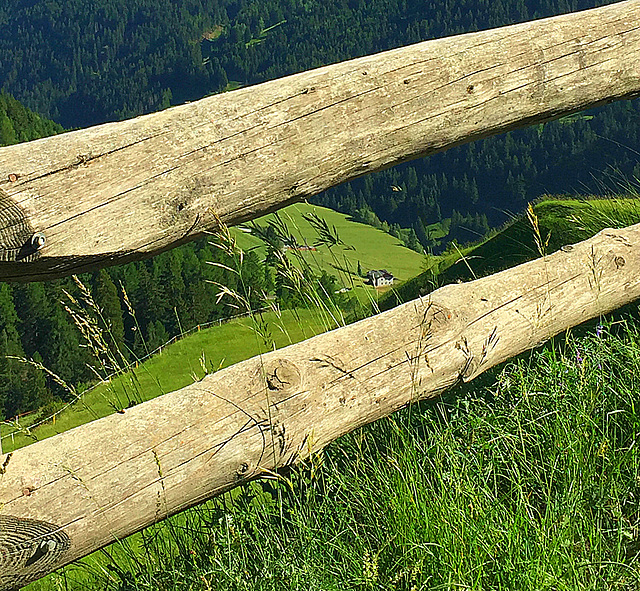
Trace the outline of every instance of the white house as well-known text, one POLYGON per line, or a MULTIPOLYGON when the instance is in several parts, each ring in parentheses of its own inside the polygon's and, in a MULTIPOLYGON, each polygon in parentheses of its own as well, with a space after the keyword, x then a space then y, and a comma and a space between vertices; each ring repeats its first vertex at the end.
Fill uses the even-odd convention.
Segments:
POLYGON ((375 287, 379 287, 388 285, 392 285, 395 279, 393 275, 385 269, 380 270, 372 270, 367 272, 367 282, 375 287))

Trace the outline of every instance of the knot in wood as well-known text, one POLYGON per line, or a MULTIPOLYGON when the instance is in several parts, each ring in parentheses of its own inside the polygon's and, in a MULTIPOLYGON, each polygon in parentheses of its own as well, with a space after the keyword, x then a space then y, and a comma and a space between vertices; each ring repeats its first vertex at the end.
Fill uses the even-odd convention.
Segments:
POLYGON ((246 462, 242 462, 238 467, 236 471, 236 474, 237 478, 242 478, 247 476, 249 472, 250 466, 250 464, 246 462))
POLYGON ((266 384, 269 390, 274 391, 282 392, 295 390, 301 384, 301 375, 297 365, 286 359, 278 359, 269 364, 265 368, 265 374, 266 384))

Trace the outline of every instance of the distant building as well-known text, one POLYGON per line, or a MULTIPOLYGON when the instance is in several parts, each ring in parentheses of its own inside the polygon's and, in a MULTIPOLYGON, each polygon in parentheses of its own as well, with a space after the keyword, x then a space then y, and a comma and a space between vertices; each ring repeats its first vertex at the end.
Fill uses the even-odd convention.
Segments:
POLYGON ((367 283, 369 283, 375 287, 379 287, 388 285, 392 285, 394 281, 394 276, 385 269, 380 270, 372 270, 367 272, 367 283))
POLYGON ((298 244, 294 244, 292 245, 284 245, 282 250, 285 251, 289 250, 306 251, 317 251, 317 248, 314 246, 310 246, 306 244, 302 245, 298 244))

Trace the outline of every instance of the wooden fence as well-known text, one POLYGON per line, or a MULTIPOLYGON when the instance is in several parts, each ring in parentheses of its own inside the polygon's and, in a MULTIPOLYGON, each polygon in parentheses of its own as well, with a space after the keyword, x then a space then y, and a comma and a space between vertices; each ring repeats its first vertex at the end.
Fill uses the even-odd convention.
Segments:
MULTIPOLYGON (((139 118, 0 149, 0 279, 34 281, 148 256, 188 240, 220 222, 231 224, 250 219, 357 176, 474 139, 566 114, 603 102, 635 96, 640 92, 640 1, 632 0, 594 10, 421 44, 304 73, 139 118)), ((541 259, 468 284, 449 286, 383 314, 222 370, 188 387, 0 457, 0 589, 13 589, 156 521, 256 477, 302 459, 348 431, 386 415, 418 399, 433 396, 577 324, 640 297, 640 225, 609 232, 541 259)))

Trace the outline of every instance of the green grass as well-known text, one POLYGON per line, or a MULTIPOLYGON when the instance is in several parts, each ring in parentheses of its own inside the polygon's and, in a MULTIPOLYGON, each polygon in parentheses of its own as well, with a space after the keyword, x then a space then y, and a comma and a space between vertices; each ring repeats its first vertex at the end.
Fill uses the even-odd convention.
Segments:
MULTIPOLYGON (((353 221, 347 216, 330 209, 305 203, 299 203, 280 210, 279 215, 299 244, 313 245, 319 237, 311 225, 303 216, 315 214, 326 221, 329 226, 335 227, 340 238, 347 247, 335 247, 330 250, 326 247, 319 247, 317 251, 298 252, 313 269, 324 270, 333 275, 337 275, 343 286, 350 287, 353 280, 356 285, 362 285, 362 280, 356 277, 358 261, 364 273, 369 270, 386 268, 402 283, 421 272, 425 261, 424 256, 405 247, 399 240, 384 232, 371 226, 353 221)), ((246 250, 255 249, 263 258, 266 252, 262 242, 256 238, 238 229, 233 229, 239 246, 246 250)), ((259 225, 265 225, 274 218, 272 214, 256 221, 259 225)))
MULTIPOLYGON (((523 214, 479 243, 448 252, 431 260, 432 270, 426 271, 400 286, 381 300, 379 304, 382 309, 387 309, 402 301, 408 301, 431 291, 437 286, 482 277, 536 258, 541 256, 530 220, 523 214)), ((549 241, 544 249, 546 254, 550 254, 563 246, 585 240, 606 227, 620 228, 640 222, 640 198, 628 198, 592 199, 586 200, 547 198, 535 204, 534 211, 539 223, 542 242, 549 241)))
POLYGON ((640 428, 637 394, 640 383, 640 331, 630 316, 624 316, 602 328, 584 330, 581 337, 570 335, 517 359, 439 401, 421 403, 343 437, 301 467, 276 479, 257 481, 145 531, 98 557, 90 557, 29 589, 198 590, 494 590, 630 590, 640 588, 640 450, 637 445, 640 428))

